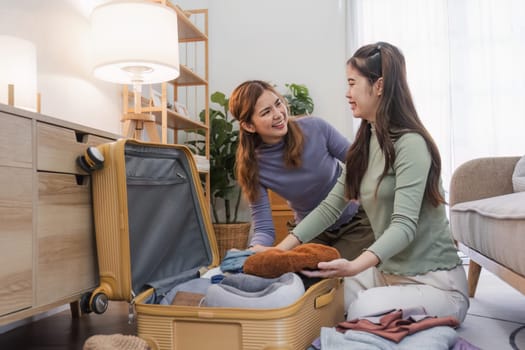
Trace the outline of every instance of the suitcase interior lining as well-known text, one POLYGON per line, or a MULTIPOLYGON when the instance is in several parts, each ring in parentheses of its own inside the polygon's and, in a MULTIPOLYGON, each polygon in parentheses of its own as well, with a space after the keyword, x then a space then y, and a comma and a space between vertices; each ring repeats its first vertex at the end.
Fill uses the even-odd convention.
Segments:
POLYGON ((132 289, 136 295, 151 287, 155 287, 155 292, 149 303, 157 303, 159 297, 176 285, 190 279, 199 277, 199 269, 204 266, 210 266, 213 260, 210 244, 203 217, 199 198, 187 156, 183 151, 178 149, 126 144, 125 152, 131 263, 132 289))

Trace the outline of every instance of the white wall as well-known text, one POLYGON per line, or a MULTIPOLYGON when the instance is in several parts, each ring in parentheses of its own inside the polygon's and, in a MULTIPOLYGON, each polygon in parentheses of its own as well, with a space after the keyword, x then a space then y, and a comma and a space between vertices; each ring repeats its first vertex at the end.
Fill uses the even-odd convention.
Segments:
MULTIPOLYGON (((285 90, 285 83, 299 83, 307 86, 315 103, 314 114, 326 119, 346 135, 352 135, 352 117, 344 95, 346 91, 345 65, 347 58, 345 42, 346 0, 178 0, 178 4, 185 9, 208 8, 209 40, 209 73, 210 93, 221 91, 229 95, 236 86, 247 79, 257 79, 270 81, 285 90)), ((249 211, 243 202, 239 215, 239 220, 249 220, 249 211)))
MULTIPOLYGON (((349 135, 351 130, 351 116, 344 97, 345 88, 344 67, 346 58, 345 41, 345 0, 181 0, 176 2, 184 8, 209 8, 209 45, 210 93, 218 90, 229 94, 235 86, 247 79, 259 79, 271 81, 284 90, 284 84, 290 82, 306 84, 316 104, 314 114, 321 116, 349 135)), ((0 0, 0 33, 17 36, 32 41, 37 48, 38 89, 42 97, 42 113, 55 117, 106 130, 112 132, 120 133, 121 99, 119 86, 97 80, 91 75, 89 33, 89 13, 94 6, 105 0, 0 0)))
POLYGON ((285 84, 291 82, 305 84, 309 89, 315 103, 314 113, 329 121, 347 135, 351 132, 351 115, 344 95, 346 90, 345 63, 347 58, 345 43, 345 12, 346 1, 341 0, 181 0, 177 2, 184 8, 208 8, 209 16, 209 48, 210 92, 221 91, 228 94, 241 82, 248 79, 259 79, 273 82, 283 89, 285 84))
POLYGON ((115 133, 120 133, 121 99, 119 86, 97 80, 91 75, 89 29, 89 11, 96 1, 80 0, 0 0, 0 33, 20 37, 36 44, 37 58, 38 90, 41 95, 41 110, 43 114, 115 133))

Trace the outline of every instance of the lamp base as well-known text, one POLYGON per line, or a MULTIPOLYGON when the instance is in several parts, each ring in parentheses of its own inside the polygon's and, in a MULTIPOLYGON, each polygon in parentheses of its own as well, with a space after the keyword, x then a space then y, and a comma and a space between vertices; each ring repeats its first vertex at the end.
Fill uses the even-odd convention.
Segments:
POLYGON ((142 139, 142 131, 146 130, 149 141, 160 143, 160 139, 156 125, 155 119, 153 115, 141 113, 141 85, 135 82, 134 87, 134 113, 125 113, 120 120, 123 121, 123 135, 128 138, 142 139))
POLYGON ((142 139, 142 131, 145 130, 148 137, 149 141, 154 142, 160 143, 160 139, 154 118, 151 116, 143 114, 133 114, 133 116, 124 116, 122 120, 123 120, 123 136, 127 138, 142 139))
MULTIPOLYGON (((14 84, 8 84, 8 93, 7 104, 15 107, 15 88, 14 84)), ((19 107, 25 109, 39 113, 41 112, 41 97, 40 93, 36 93, 36 107, 35 109, 29 108, 19 107)))

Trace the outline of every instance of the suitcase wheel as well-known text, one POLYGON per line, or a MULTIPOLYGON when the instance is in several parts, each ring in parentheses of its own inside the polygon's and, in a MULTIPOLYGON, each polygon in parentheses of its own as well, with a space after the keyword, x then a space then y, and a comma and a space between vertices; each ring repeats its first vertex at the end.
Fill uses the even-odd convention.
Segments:
POLYGON ((90 308, 97 314, 101 314, 105 312, 107 310, 109 302, 107 295, 103 293, 98 293, 92 298, 90 308))
POLYGON ((92 293, 91 292, 87 292, 82 295, 80 301, 80 309, 82 314, 88 314, 92 312, 92 311, 89 305, 89 302, 91 298, 92 293))
POLYGON ((88 173, 90 173, 95 170, 103 168, 104 162, 104 157, 96 147, 88 147, 82 156, 77 157, 76 161, 79 167, 88 173))

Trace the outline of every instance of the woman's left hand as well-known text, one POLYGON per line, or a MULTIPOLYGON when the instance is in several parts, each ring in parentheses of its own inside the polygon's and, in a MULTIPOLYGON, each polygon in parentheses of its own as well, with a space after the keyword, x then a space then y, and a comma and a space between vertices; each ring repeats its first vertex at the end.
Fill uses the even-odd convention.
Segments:
POLYGON ((353 276, 373 266, 377 266, 380 262, 380 260, 373 252, 366 250, 355 259, 350 261, 342 258, 333 260, 328 262, 322 262, 318 263, 318 270, 311 271, 307 270, 300 271, 301 273, 308 277, 319 277, 323 278, 334 277, 346 277, 353 276))
POLYGON ((318 263, 318 270, 302 270, 301 273, 308 277, 319 277, 323 278, 336 277, 344 277, 353 275, 352 270, 352 262, 341 258, 342 259, 337 259, 327 262, 322 262, 318 263))

